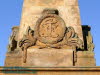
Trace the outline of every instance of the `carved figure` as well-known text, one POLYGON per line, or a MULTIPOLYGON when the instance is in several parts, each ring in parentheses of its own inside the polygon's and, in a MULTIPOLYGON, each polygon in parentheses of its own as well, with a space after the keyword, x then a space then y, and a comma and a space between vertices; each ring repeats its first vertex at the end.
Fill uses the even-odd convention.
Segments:
POLYGON ((73 27, 66 27, 64 20, 58 15, 57 11, 57 9, 55 13, 55 10, 44 10, 43 12, 43 16, 38 20, 35 26, 34 30, 33 30, 29 27, 28 26, 27 33, 19 43, 19 45, 24 52, 24 57, 23 55, 24 63, 26 62, 27 54, 27 48, 31 47, 32 46, 39 46, 37 47, 41 49, 44 48, 63 48, 64 45, 71 46, 75 48, 75 47, 80 48, 82 48, 83 44, 81 40, 75 32, 73 27))
POLYGON ((12 28, 12 34, 9 39, 8 51, 13 51, 17 48, 18 38, 17 40, 18 35, 19 27, 16 26, 12 28))

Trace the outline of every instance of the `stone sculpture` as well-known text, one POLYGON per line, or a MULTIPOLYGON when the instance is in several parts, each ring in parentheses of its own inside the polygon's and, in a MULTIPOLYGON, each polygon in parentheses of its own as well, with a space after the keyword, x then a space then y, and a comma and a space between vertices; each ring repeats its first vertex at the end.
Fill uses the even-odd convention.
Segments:
POLYGON ((12 28, 12 34, 9 39, 9 43, 8 48, 9 51, 15 51, 13 50, 17 49, 18 39, 18 35, 19 27, 16 26, 12 28))
POLYGON ((31 47, 32 46, 37 45, 39 49, 48 48, 53 48, 62 49, 64 45, 65 46, 71 46, 82 49, 83 45, 83 44, 82 40, 78 37, 77 32, 76 34, 73 27, 66 27, 65 23, 61 17, 57 14, 58 12, 57 10, 51 10, 47 9, 47 10, 45 9, 42 14, 42 15, 41 19, 40 17, 36 24, 34 30, 33 30, 29 27, 28 26, 27 33, 19 43, 19 48, 20 46, 24 53, 23 60, 24 58, 24 63, 26 62, 27 54, 27 48, 31 47), (57 13, 55 13, 56 11, 57 13))
POLYGON ((86 26, 82 25, 81 24, 79 9, 78 2, 77 0, 24 0, 22 16, 20 24, 21 25, 17 27, 13 27, 12 31, 13 31, 9 41, 8 51, 6 55, 5 66, 15 66, 34 67, 59 67, 78 66, 94 66, 96 65, 94 55, 95 53, 93 52, 94 46, 92 37, 90 31, 91 28, 87 25, 86 26))

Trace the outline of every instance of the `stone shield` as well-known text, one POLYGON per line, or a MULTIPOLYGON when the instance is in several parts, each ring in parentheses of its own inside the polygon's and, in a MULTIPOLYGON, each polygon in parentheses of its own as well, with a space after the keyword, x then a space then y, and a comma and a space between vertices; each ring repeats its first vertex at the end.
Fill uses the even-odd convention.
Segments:
POLYGON ((54 44, 62 40, 64 36, 66 28, 66 27, 65 23, 61 17, 55 14, 48 14, 44 15, 38 20, 36 24, 34 32, 36 33, 34 33, 36 38, 41 42, 43 43, 50 44, 54 44))

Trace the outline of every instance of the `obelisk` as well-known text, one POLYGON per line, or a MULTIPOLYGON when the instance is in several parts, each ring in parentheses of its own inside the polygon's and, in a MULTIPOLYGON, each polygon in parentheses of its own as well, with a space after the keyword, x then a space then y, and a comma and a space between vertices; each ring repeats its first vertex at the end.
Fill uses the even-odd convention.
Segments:
POLYGON ((42 10, 46 8, 57 9, 59 12, 60 17, 65 21, 67 27, 72 26, 75 30, 75 31, 78 35, 81 40, 83 40, 83 37, 81 25, 80 15, 78 3, 78 0, 24 0, 22 15, 21 20, 19 34, 19 40, 22 39, 23 36, 26 32, 27 27, 30 26, 34 29, 34 27, 32 26, 36 25, 36 21, 38 20, 41 15, 41 12, 44 11, 42 10))
POLYGON ((13 37, 10 42, 11 42, 9 46, 9 50, 6 55, 5 66, 40 66, 42 63, 42 67, 51 67, 60 67, 63 65, 64 67, 69 66, 95 66, 94 50, 94 46, 92 36, 90 32, 91 28, 88 26, 81 26, 80 13, 79 11, 78 0, 24 0, 22 14, 20 25, 18 28, 17 26, 18 32, 12 31, 16 34, 15 35, 13 34, 11 38, 13 37), (65 59, 63 61, 59 60, 61 59, 65 59), (46 22, 50 19, 49 23, 46 22), (37 65, 37 60, 39 61, 37 65), (17 37, 17 41, 16 39, 15 37, 17 37), (25 58, 25 62, 23 61, 25 58), (46 63, 47 61, 48 63, 48 64, 46 63), (51 20, 52 17, 52 22, 51 20), (57 27, 58 25, 58 29, 57 27), (58 63, 57 61, 58 59, 58 63), (55 64, 56 62, 56 66, 55 64))

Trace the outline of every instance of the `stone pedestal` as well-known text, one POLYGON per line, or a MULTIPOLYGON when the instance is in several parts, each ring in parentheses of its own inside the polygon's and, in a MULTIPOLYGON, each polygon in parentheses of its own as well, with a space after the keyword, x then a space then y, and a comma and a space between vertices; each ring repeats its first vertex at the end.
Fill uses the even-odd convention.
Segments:
POLYGON ((15 52, 11 51, 13 52, 7 52, 6 56, 5 65, 7 67, 22 66, 22 52, 20 51, 13 51, 15 52))
POLYGON ((73 50, 71 49, 50 49, 52 48, 48 49, 50 48, 43 49, 29 48, 27 51, 27 58, 26 63, 21 64, 24 66, 33 67, 64 67, 73 66, 73 50))
MULTIPOLYGON (((14 66, 33 67, 42 67, 44 70, 44 67, 52 68, 56 67, 62 68, 62 67, 77 66, 95 66, 95 62, 93 50, 94 48, 94 46, 92 38, 90 31, 90 27, 86 26, 81 26, 80 16, 79 12, 78 1, 76 0, 24 0, 22 16, 20 25, 21 26, 17 27, 18 31, 13 30, 13 33, 11 37, 10 38, 9 52, 7 52, 6 60, 5 62, 5 66, 14 66), (17 51, 15 50, 18 49, 17 51)), ((64 72, 63 73, 59 74, 59 72, 54 73, 53 71, 53 75, 65 75, 65 73, 64 72)), ((45 74, 42 72, 43 75, 47 75, 45 71, 45 74)), ((52 72, 51 72, 47 74, 50 75, 52 72)), ((63 70, 64 71, 64 68, 63 69, 63 70)))
POLYGON ((78 52, 77 53, 77 61, 75 65, 78 66, 96 66, 95 58, 94 57, 94 53, 89 51, 82 51, 84 52, 80 51, 78 52))
POLYGON ((7 67, 9 68, 5 67, 0 67, 0 75, 100 75, 100 67, 73 67, 59 68, 34 68, 20 67, 7 67))

